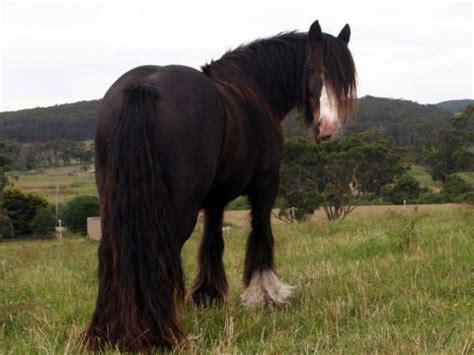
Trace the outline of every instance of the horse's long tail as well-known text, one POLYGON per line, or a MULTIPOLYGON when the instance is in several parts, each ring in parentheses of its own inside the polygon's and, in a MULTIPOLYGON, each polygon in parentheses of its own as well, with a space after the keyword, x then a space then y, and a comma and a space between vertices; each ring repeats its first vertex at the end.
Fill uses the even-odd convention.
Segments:
POLYGON ((132 85, 125 89, 122 111, 107 144, 107 162, 105 172, 105 182, 101 192, 102 237, 99 248, 99 287, 95 313, 86 334, 86 347, 91 350, 101 349, 106 345, 116 346, 122 351, 141 351, 155 347, 168 348, 180 343, 184 338, 176 319, 176 297, 183 298, 184 286, 179 247, 173 240, 173 231, 168 193, 158 158, 155 130, 152 118, 156 111, 157 91, 153 86, 142 83, 132 85))

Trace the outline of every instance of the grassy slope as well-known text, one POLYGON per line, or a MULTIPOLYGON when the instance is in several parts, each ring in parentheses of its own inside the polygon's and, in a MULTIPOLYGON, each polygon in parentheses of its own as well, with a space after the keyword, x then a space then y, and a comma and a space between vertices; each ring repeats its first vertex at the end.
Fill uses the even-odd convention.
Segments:
MULTIPOLYGON (((417 165, 413 165, 410 167, 409 174, 410 174, 417 179, 420 184, 424 187, 430 188, 435 192, 439 192, 443 188, 442 183, 438 181, 434 181, 428 171, 422 167, 417 165)), ((474 173, 468 173, 464 172, 455 174, 459 176, 463 179, 468 183, 474 186, 474 173)))
MULTIPOLYGON (((319 227, 309 224, 275 226, 278 272, 283 280, 299 287, 291 305, 273 312, 260 310, 249 311, 240 306, 241 279, 245 245, 246 230, 235 228, 225 232, 226 247, 225 261, 230 287, 229 299, 225 305, 199 309, 184 307, 181 312, 182 324, 190 336, 189 353, 242 353, 369 352, 426 352, 473 353, 474 279, 472 265, 474 254, 474 211, 466 209, 425 213, 411 212, 404 215, 391 213, 380 217, 329 223, 319 227)), ((93 311, 96 288, 96 244, 79 238, 62 241, 11 242, 0 244, 0 352, 15 353, 47 352, 52 353, 77 353, 77 340, 93 311)), ((183 256, 188 284, 194 272, 198 230, 184 248, 183 256)))
POLYGON ((439 192, 442 188, 442 183, 438 181, 434 181, 428 171, 422 167, 417 165, 413 165, 410 167, 409 174, 412 175, 420 183, 422 187, 426 187, 430 188, 435 192, 439 192))
POLYGON ((80 165, 74 165, 70 166, 44 169, 40 171, 35 170, 26 172, 13 172, 9 173, 11 183, 17 188, 27 193, 34 193, 45 197, 50 203, 54 203, 56 198, 56 184, 59 184, 59 202, 62 203, 66 202, 74 197, 81 195, 97 195, 97 191, 95 181, 94 174, 89 172, 94 167, 91 165, 88 172, 81 171, 80 165))

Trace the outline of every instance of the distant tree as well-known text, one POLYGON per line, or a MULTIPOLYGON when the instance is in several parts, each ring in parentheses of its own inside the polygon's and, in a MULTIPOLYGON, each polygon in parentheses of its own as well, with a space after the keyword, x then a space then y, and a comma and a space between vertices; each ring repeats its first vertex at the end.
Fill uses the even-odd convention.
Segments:
POLYGON ((4 190, 3 208, 10 219, 13 225, 15 236, 31 236, 34 232, 32 222, 37 213, 38 209, 47 207, 47 202, 44 198, 31 194, 26 194, 17 189, 4 190))
POLYGON ((343 218, 355 209, 360 196, 368 193, 380 197, 382 188, 387 184, 392 183, 394 179, 404 174, 406 170, 403 160, 391 139, 384 136, 380 131, 370 130, 349 138, 334 140, 317 147, 308 143, 302 138, 294 138, 287 141, 284 146, 283 161, 281 169, 281 179, 279 199, 280 213, 279 217, 289 220, 293 218, 291 207, 295 207, 294 217, 298 220, 311 213, 321 205, 329 219, 343 218))
POLYGON ((420 183, 416 179, 410 175, 406 174, 397 179, 393 184, 387 185, 384 188, 383 192, 384 198, 392 203, 397 204, 401 204, 405 201, 408 203, 413 203, 417 201, 421 194, 427 192, 427 189, 421 187, 420 183))
POLYGON ((372 193, 376 196, 380 195, 381 188, 406 172, 406 167, 401 153, 391 138, 386 136, 379 130, 370 129, 346 140, 344 150, 350 150, 354 156, 357 156, 358 163, 355 173, 355 182, 360 193, 372 193))
POLYGON ((323 206, 329 219, 343 218, 355 209, 359 199, 364 195, 381 196, 381 192, 384 186, 391 183, 407 171, 402 156, 390 137, 384 136, 380 130, 368 130, 354 136, 330 142, 324 145, 324 149, 326 162, 324 175, 325 179, 324 189, 320 191, 323 196, 323 206))
POLYGON ((64 221, 64 225, 70 230, 75 233, 79 233, 83 235, 87 235, 87 218, 97 216, 99 215, 99 201, 97 196, 80 196, 75 198, 74 198, 66 204, 63 210, 62 217, 64 221))
POLYGON ((0 213, 0 241, 3 239, 10 239, 14 237, 14 230, 12 222, 8 215, 4 213, 0 213))
POLYGON ((55 213, 50 205, 46 207, 41 207, 37 209, 34 217, 31 222, 31 226, 34 235, 41 236, 46 236, 51 235, 55 232, 55 227, 57 224, 55 213))
POLYGON ((316 185, 320 184, 322 176, 324 164, 323 159, 317 147, 306 142, 304 138, 298 137, 287 141, 284 146, 282 165, 280 171, 280 183, 278 204, 280 208, 277 217, 286 221, 303 220, 305 216, 313 214, 315 210, 319 207, 322 201, 316 185))
POLYGON ((333 151, 326 156, 326 163, 324 173, 324 183, 318 185, 324 188, 319 191, 322 196, 323 201, 322 205, 328 219, 333 220, 345 217, 356 208, 356 202, 357 198, 360 194, 360 190, 357 188, 356 175, 359 163, 358 159, 358 155, 356 151, 349 149, 345 151, 333 151))
POLYGON ((456 175, 449 175, 445 180, 441 193, 453 196, 457 196, 474 191, 474 187, 469 184, 464 180, 460 177, 456 175))
POLYGON ((458 172, 465 171, 470 172, 474 171, 474 154, 471 149, 474 143, 474 105, 469 105, 461 115, 454 116, 450 121, 449 127, 438 132, 430 149, 426 152, 425 159, 425 164, 429 169, 434 180, 445 182, 448 175, 458 172))
POLYGON ((12 223, 10 219, 4 210, 4 190, 8 183, 8 179, 5 173, 8 169, 11 160, 6 157, 7 151, 7 144, 1 140, 0 145, 0 239, 5 239, 13 237, 13 227, 12 223))

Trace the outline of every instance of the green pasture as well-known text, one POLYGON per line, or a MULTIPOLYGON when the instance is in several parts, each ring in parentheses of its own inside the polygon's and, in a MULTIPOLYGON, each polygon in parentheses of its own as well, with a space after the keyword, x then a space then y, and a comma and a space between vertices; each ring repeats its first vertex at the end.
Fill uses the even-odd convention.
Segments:
MULTIPOLYGON (((284 282, 297 286, 296 294, 289 305, 273 311, 259 309, 250 311, 241 305, 239 297, 243 290, 241 282, 247 229, 235 227, 225 231, 225 264, 231 292, 226 303, 203 308, 180 306, 180 319, 189 339, 187 348, 176 352, 198 354, 244 354, 259 353, 272 354, 321 353, 436 353, 473 354, 474 306, 474 209, 466 207, 449 210, 390 212, 383 215, 335 222, 275 225, 277 271, 284 282)), ((81 237, 70 235, 62 240, 0 242, 0 353, 11 354, 76 354, 82 351, 78 341, 93 312, 96 292, 97 244, 81 237)), ((195 263, 200 231, 196 230, 182 252, 188 286, 195 272, 195 263)))

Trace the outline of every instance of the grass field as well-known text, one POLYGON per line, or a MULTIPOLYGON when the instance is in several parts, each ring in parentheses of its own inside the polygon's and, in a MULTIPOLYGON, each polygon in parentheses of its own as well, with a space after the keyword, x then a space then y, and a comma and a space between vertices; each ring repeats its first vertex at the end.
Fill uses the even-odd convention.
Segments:
MULTIPOLYGON (((81 195, 96 195, 97 193, 94 175, 92 171, 93 165, 90 166, 88 171, 82 171, 80 165, 71 165, 71 166, 52 168, 22 172, 13 172, 9 173, 11 183, 17 188, 25 192, 38 194, 44 197, 51 203, 55 203, 56 199, 56 185, 59 185, 59 202, 63 203, 68 201, 74 197, 81 195)), ((428 172, 422 166, 412 165, 408 173, 416 178, 423 187, 427 187, 431 189, 435 192, 439 192, 442 188, 442 184, 433 180, 428 172)), ((474 186, 474 174, 460 173, 458 175, 467 182, 474 186)))
POLYGON ((422 167, 418 165, 413 165, 410 167, 409 174, 412 175, 419 182, 422 187, 430 188, 431 189, 435 192, 439 192, 442 188, 442 183, 438 181, 434 181, 428 171, 422 167))
POLYGON ((9 173, 9 181, 17 188, 26 193, 33 193, 44 197, 51 203, 55 203, 56 199, 56 186, 59 185, 59 202, 63 203, 68 201, 74 197, 81 195, 97 195, 94 173, 91 172, 93 165, 90 166, 88 171, 83 171, 80 165, 72 165, 64 167, 49 168, 24 172, 13 172, 9 173))
MULTIPOLYGON (((474 210, 467 208, 415 211, 408 209, 401 212, 390 211, 382 215, 354 218, 339 222, 275 225, 277 268, 282 280, 298 287, 291 304, 272 312, 261 310, 248 311, 239 303, 246 234, 246 228, 233 227, 225 232, 225 264, 230 286, 230 294, 226 304, 204 309, 182 306, 180 310, 180 320, 189 337, 189 345, 182 353, 210 353, 214 354, 255 353, 277 354, 312 353, 439 353, 473 354, 474 305, 474 210)), ((96 243, 74 236, 61 240, 0 243, 0 353, 24 354, 37 353, 77 353, 81 351, 78 340, 93 311, 96 291, 96 243)), ((183 257, 188 285, 194 275, 196 251, 199 239, 197 229, 183 250, 183 257)))

